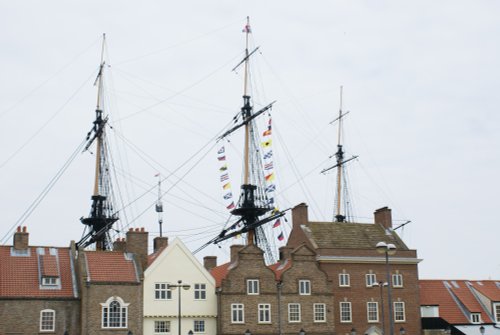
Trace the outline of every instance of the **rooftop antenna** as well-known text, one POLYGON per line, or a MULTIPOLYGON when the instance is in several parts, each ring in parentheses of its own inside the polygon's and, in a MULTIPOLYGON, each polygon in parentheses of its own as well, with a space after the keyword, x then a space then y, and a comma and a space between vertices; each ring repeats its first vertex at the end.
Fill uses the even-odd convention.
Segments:
POLYGON ((159 233, 160 235, 158 236, 162 237, 162 233, 163 213, 163 204, 161 200, 162 195, 161 188, 161 176, 159 173, 155 176, 158 177, 158 198, 155 207, 155 209, 158 214, 159 233))
MULTIPOLYGON (((354 156, 344 161, 344 154, 342 142, 342 131, 343 117, 349 113, 349 111, 343 113, 343 86, 340 86, 340 97, 339 116, 329 123, 331 124, 338 121, 337 151, 334 155, 336 159, 336 164, 332 166, 321 171, 322 174, 332 169, 337 168, 336 189, 335 220, 337 222, 344 222, 346 219, 346 215, 342 214, 342 206, 343 200, 346 204, 349 200, 347 199, 342 200, 342 189, 347 186, 342 184, 344 176, 344 165, 348 162, 358 157, 359 156, 354 156)), ((344 205, 344 213, 346 209, 347 205, 344 205)))

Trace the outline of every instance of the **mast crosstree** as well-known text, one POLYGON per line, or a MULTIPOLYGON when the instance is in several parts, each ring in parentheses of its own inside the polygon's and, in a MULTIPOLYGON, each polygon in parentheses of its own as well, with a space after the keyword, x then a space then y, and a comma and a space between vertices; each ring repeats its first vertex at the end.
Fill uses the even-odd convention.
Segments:
POLYGON ((95 114, 96 114, 95 120, 92 128, 87 135, 87 142, 84 151, 89 150, 90 146, 95 142, 96 146, 95 151, 95 173, 93 194, 91 197, 92 202, 89 216, 85 218, 80 219, 83 224, 87 226, 88 232, 76 245, 83 248, 95 243, 96 250, 110 250, 112 247, 112 242, 110 238, 109 233, 113 225, 118 219, 114 211, 111 199, 111 180, 109 172, 108 149, 105 130, 108 119, 103 116, 103 72, 105 64, 104 57, 105 35, 103 35, 103 39, 100 68, 95 83, 98 87, 97 101, 95 114))

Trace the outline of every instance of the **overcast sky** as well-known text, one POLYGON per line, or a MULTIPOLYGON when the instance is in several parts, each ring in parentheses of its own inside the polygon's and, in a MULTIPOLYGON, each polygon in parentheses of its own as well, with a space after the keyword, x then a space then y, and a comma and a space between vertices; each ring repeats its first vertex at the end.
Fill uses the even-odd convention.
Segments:
MULTIPOLYGON (((164 228, 170 238, 180 236, 192 251, 216 234, 228 218, 221 195, 215 139, 241 107, 242 71, 230 71, 243 56, 245 17, 250 15, 252 28, 251 45, 261 47, 252 59, 252 95, 257 109, 277 99, 273 111, 273 144, 280 208, 290 208, 302 202, 308 203, 310 220, 332 220, 334 177, 319 172, 334 163, 327 158, 336 151, 336 128, 328 123, 338 115, 340 85, 344 87, 344 110, 351 111, 346 118, 344 144, 347 155, 359 155, 359 159, 349 164, 351 202, 358 222, 371 222, 374 209, 386 206, 392 207, 395 226, 411 219, 411 223, 397 231, 409 247, 418 250, 421 278, 500 279, 498 203, 500 155, 500 93, 499 3, 493 1, 228 1, 5 1, 0 4, 0 92, 0 199, 3 215, 0 224, 0 240, 17 223, 85 138, 95 116, 96 89, 93 85, 99 65, 102 33, 106 33, 106 110, 113 128, 109 133, 118 179, 115 188, 125 199, 115 207, 126 207, 117 230, 144 226, 154 237, 159 231, 153 205, 157 194, 155 173, 176 172, 164 182, 164 228)), ((79 240, 84 229, 78 218, 89 214, 94 155, 79 152, 60 179, 23 224, 28 226, 32 245, 68 245, 70 240, 79 240)), ((226 144, 232 185, 240 183, 241 153, 241 133, 235 133, 226 144)), ((196 256, 218 254, 220 262, 227 260, 230 241, 219 248, 211 246, 196 256)), ((281 228, 288 234, 291 220, 281 228)))

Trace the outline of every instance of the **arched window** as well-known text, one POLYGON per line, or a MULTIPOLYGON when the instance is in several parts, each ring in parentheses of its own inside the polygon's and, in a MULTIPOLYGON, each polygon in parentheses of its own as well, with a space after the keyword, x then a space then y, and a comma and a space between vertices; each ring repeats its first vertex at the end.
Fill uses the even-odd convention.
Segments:
POLYGON ((128 308, 129 304, 124 302, 120 297, 111 297, 105 303, 101 303, 102 309, 102 328, 127 328, 128 308))
POLYGON ((40 312, 40 332, 51 332, 55 331, 55 311, 51 309, 45 309, 40 312))

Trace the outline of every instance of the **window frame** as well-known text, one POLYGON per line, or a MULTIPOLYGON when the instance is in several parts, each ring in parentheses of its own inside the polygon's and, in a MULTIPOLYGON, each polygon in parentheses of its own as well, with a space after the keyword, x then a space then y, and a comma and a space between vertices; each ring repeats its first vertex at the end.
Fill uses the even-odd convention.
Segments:
POLYGON ((201 300, 206 300, 207 292, 207 287, 206 283, 195 283, 194 286, 194 300, 200 301, 201 300), (198 298, 197 296, 198 294, 198 298))
POLYGON ((55 328, 56 314, 55 310, 51 309, 44 309, 40 311, 39 330, 41 332, 55 332, 55 328), (52 323, 51 324, 51 328, 50 329, 46 328, 44 328, 48 326, 48 322, 52 323), (52 319, 47 320, 47 316, 48 316, 52 319))
POLYGON ((301 279, 298 284, 299 288, 299 295, 311 295, 311 281, 306 279, 301 279))
POLYGON ((301 321, 301 307, 300 303, 289 303, 288 306, 288 322, 291 323, 300 323, 301 321), (297 307, 295 311, 292 311, 292 307, 297 307), (296 318, 294 317, 293 321, 292 319, 292 315, 296 316, 296 318))
POLYGON ((170 320, 154 320, 154 326, 153 324, 154 330, 154 334, 166 334, 171 333, 171 324, 170 320), (164 331, 159 331, 160 328, 164 328, 166 330, 164 331), (164 323, 163 326, 164 327, 160 327, 160 323, 164 323))
POLYGON ((259 279, 248 279, 246 280, 247 286, 247 295, 259 295, 260 293, 260 283, 259 279))
POLYGON ((326 304, 324 303, 314 303, 313 306, 313 322, 316 323, 322 323, 326 322, 326 304), (317 308, 317 307, 321 307, 322 309, 320 312, 317 308), (318 318, 318 315, 322 315, 322 317, 318 318))
POLYGON ((403 286, 403 278, 402 274, 398 273, 392 274, 392 278, 391 276, 392 282, 392 287, 397 288, 402 288, 403 286), (398 278, 400 279, 395 279, 398 278))
POLYGON ((367 305, 367 322, 370 323, 378 323, 379 321, 379 313, 378 302, 374 301, 368 301, 366 307, 367 305), (375 313, 376 317, 375 319, 371 318, 370 317, 371 313, 375 313), (370 309, 373 308, 374 305, 375 309, 373 310, 370 309), (371 305, 372 307, 369 306, 371 305))
POLYGON ((163 282, 156 282, 158 283, 154 283, 154 300, 159 300, 157 301, 166 300, 172 300, 172 290, 168 288, 169 283, 163 282), (161 297, 162 293, 163 293, 165 297, 163 298, 161 297))
POLYGON ((206 324, 205 320, 193 320, 193 332, 196 333, 205 333, 206 331, 206 324), (202 329, 202 330, 199 329, 201 325, 202 329))
POLYGON ((339 302, 340 324, 341 323, 352 323, 352 306, 351 302, 345 301, 344 301, 339 302), (344 312, 348 312, 349 319, 344 318, 344 312), (344 309, 344 307, 347 307, 347 310, 344 309))
POLYGON ((365 277, 366 287, 372 287, 374 283, 378 283, 377 282, 376 274, 374 273, 368 273, 364 275, 366 276, 365 277))
POLYGON ((339 287, 350 287, 350 274, 348 273, 339 273, 339 287), (345 278, 346 279, 345 284, 343 278, 345 278))
POLYGON ((399 323, 406 322, 405 303, 400 301, 395 301, 397 302, 393 302, 393 310, 394 316, 393 314, 394 320, 394 322, 399 323), (403 318, 398 318, 398 313, 401 313, 402 317, 403 318), (397 306, 403 307, 399 310, 398 309, 398 308, 397 306))
POLYGON ((271 318, 271 304, 267 303, 261 303, 263 304, 258 304, 258 323, 261 324, 268 324, 272 323, 271 318))
POLYGON ((42 284, 40 285, 47 287, 57 287, 59 284, 59 277, 48 276, 44 276, 40 279, 42 279, 42 284))
POLYGON ((500 323, 500 303, 493 303, 493 315, 496 323, 500 323))
POLYGON ((110 297, 105 303, 101 303, 101 329, 121 329, 128 328, 128 307, 129 303, 125 303, 120 297, 116 296, 114 297, 110 297), (120 325, 116 326, 112 318, 116 318, 116 316, 111 316, 111 313, 117 313, 116 311, 114 312, 110 311, 111 305, 117 303, 119 307, 118 316, 119 324, 120 325))
POLYGON ((244 304, 240 303, 234 303, 232 304, 231 305, 231 324, 244 324, 245 322, 244 304), (235 319, 235 315, 239 316, 239 317, 235 319))
POLYGON ((477 312, 472 312, 471 315, 470 319, 471 323, 476 324, 482 323, 481 322, 481 313, 477 312))

